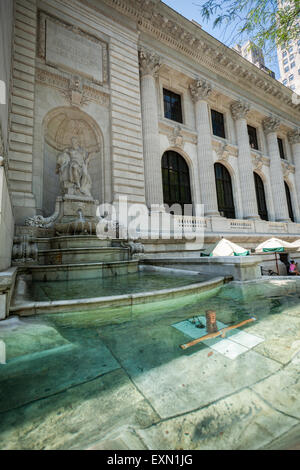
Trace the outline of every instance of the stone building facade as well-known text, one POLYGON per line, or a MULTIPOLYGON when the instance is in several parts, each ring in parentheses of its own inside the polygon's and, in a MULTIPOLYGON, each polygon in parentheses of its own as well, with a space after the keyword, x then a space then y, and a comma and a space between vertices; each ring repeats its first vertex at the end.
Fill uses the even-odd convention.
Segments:
MULTIPOLYGON (((159 207, 165 202, 204 204, 206 233, 218 236, 225 233, 249 235, 254 237, 284 234, 300 238, 300 105, 293 103, 291 91, 205 32, 158 0, 14 0, 12 47, 6 50, 11 60, 10 102, 7 119, 8 125, 6 172, 15 224, 22 227, 28 217, 39 215, 49 218, 55 209, 55 201, 60 192, 59 179, 55 170, 57 155, 69 146, 74 135, 92 155, 89 170, 92 181, 92 197, 102 203, 111 203, 126 195, 129 202, 159 207)), ((181 219, 183 224, 196 220, 194 213, 181 219)), ((2 117, 2 129, 7 124, 2 117)))

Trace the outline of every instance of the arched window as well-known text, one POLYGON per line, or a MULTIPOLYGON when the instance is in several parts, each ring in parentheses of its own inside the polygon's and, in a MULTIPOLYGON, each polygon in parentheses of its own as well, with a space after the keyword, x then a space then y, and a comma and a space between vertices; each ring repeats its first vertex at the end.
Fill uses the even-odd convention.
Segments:
POLYGON ((292 205, 290 192, 288 184, 285 182, 284 181, 286 194, 288 208, 289 216, 292 222, 294 222, 294 217, 292 205))
POLYGON ((262 180, 260 176, 255 172, 254 171, 254 176, 256 193, 257 203, 259 216, 264 220, 268 220, 268 214, 265 196, 264 185, 262 180))
POLYGON ((189 169, 185 159, 179 154, 173 151, 166 151, 162 158, 162 171, 163 187, 164 203, 170 205, 177 204, 181 205, 183 212, 184 208, 184 204, 192 204, 190 184, 189 169))
POLYGON ((229 172, 224 165, 220 164, 221 163, 216 163, 214 167, 215 167, 215 174, 217 195, 218 205, 218 209, 222 216, 229 218, 235 218, 235 211, 232 188, 231 177, 229 172))

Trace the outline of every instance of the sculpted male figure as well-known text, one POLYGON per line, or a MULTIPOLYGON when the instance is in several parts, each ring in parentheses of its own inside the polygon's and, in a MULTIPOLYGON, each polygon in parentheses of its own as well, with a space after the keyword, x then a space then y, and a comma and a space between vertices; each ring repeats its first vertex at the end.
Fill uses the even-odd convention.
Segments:
POLYGON ((81 194, 85 196, 91 197, 91 188, 92 184, 90 176, 88 172, 88 166, 91 154, 88 153, 85 149, 81 147, 77 137, 73 137, 71 140, 72 146, 64 151, 64 152, 58 155, 57 160, 56 173, 60 175, 61 186, 63 194, 81 194))

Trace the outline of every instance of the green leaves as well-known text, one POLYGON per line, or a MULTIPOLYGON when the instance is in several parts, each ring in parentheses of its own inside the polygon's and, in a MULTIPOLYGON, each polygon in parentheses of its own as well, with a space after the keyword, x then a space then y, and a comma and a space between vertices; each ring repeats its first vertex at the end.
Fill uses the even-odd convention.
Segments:
POLYGON ((240 36, 247 34, 248 38, 256 42, 259 47, 264 47, 269 41, 274 45, 285 45, 291 39, 299 38, 300 34, 300 0, 290 0, 285 3, 278 6, 277 0, 207 0, 200 6, 203 19, 208 20, 214 17, 214 27, 219 27, 223 24, 229 25, 238 23, 237 31, 237 35, 240 36))

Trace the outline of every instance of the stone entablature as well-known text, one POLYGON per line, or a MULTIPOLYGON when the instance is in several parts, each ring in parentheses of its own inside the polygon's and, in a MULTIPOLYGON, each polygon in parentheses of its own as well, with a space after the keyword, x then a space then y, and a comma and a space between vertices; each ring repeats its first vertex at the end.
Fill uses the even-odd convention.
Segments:
POLYGON ((171 12, 161 1, 121 0, 104 0, 104 2, 135 21, 140 31, 155 38, 170 47, 189 57, 195 62, 220 75, 263 98, 270 104, 277 102, 279 109, 284 108, 288 113, 291 108, 299 113, 300 106, 292 102, 292 92, 274 79, 267 75, 245 59, 241 58, 239 54, 227 47, 208 35, 198 27, 174 12, 171 12))

